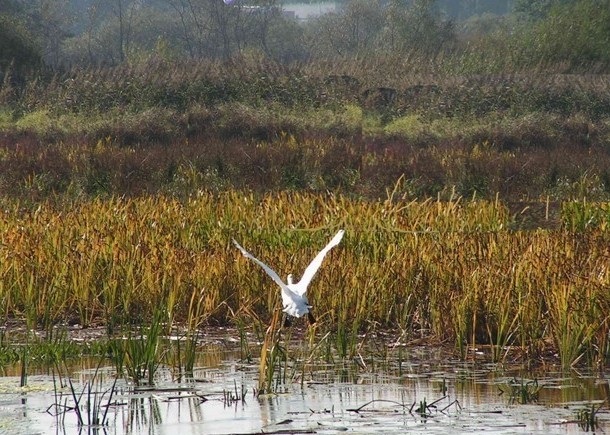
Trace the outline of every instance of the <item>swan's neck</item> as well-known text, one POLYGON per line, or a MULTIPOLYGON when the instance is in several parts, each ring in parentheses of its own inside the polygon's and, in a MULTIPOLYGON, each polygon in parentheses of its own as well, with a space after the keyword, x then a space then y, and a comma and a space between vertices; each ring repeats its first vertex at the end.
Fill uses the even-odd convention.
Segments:
POLYGON ((291 274, 290 273, 287 277, 287 281, 288 285, 292 285, 293 283, 293 275, 291 274))

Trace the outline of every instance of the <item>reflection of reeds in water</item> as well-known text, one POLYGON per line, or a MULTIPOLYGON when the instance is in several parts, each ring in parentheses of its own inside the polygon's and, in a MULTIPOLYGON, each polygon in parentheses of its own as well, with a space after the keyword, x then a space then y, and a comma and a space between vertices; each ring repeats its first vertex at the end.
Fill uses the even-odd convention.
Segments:
POLYGON ((116 392, 116 386, 117 380, 116 376, 110 387, 105 387, 103 377, 99 371, 100 365, 98 364, 91 380, 86 382, 80 394, 76 389, 70 378, 68 376, 69 395, 74 405, 68 406, 68 400, 63 393, 58 393, 55 376, 53 376, 55 391, 55 402, 47 411, 56 417, 58 425, 58 429, 64 425, 66 413, 73 411, 76 415, 79 428, 85 427, 92 428, 100 428, 107 425, 108 412, 111 407, 112 400, 116 392))
POLYGON ((509 382, 498 386, 501 395, 505 393, 508 394, 508 399, 511 403, 528 404, 533 402, 537 402, 541 388, 536 380, 517 379, 515 378, 509 382))
MULTIPOLYGON (((314 279, 308 297, 317 310, 318 330, 337 332, 334 342, 342 355, 353 355, 356 334, 368 328, 400 328, 406 339, 421 335, 455 342, 465 358, 473 345, 492 345, 496 362, 505 359, 508 347, 519 348, 523 355, 536 358, 551 347, 560 352, 564 367, 586 359, 604 364, 610 356, 608 341, 610 302, 608 216, 605 206, 588 203, 562 207, 562 228, 551 230, 513 231, 509 212, 500 201, 476 201, 457 198, 451 201, 408 201, 395 191, 384 201, 364 201, 337 195, 282 193, 261 196, 233 191, 217 195, 204 193, 184 202, 164 197, 96 200, 76 204, 66 211, 47 203, 29 211, 17 203, 5 203, 0 214, 0 295, 0 311, 7 317, 25 317, 29 325, 48 325, 75 318, 88 323, 156 324, 154 310, 163 308, 172 323, 191 325, 193 331, 207 322, 226 323, 239 321, 254 326, 272 321, 269 310, 278 299, 277 288, 262 271, 252 272, 255 265, 235 260, 239 254, 230 245, 231 238, 247 239, 261 248, 259 254, 282 270, 303 270, 306 262, 338 227, 346 227, 346 236, 314 279), (290 253, 306 251, 297 259, 290 253), (586 218, 588 225, 577 225, 586 218)), ((266 353, 283 359, 275 327, 266 336, 266 353)), ((244 356, 247 360, 250 351, 245 345, 244 356)))
POLYGON ((586 408, 582 409, 577 412, 577 419, 578 423, 582 430, 588 432, 597 430, 598 426, 598 413, 602 408, 600 405, 597 409, 595 405, 591 405, 591 408, 586 408))

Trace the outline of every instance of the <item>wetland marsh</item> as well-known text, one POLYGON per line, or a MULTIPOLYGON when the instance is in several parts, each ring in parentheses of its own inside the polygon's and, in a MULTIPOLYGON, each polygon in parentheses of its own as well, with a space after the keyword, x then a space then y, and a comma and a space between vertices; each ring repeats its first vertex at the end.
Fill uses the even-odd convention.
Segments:
MULTIPOLYGON (((117 63, 23 70, 5 59, 0 86, 0 377, 0 433, 176 433, 218 434, 380 432, 397 433, 578 433, 609 429, 607 368, 610 359, 610 86, 605 47, 597 47, 605 56, 586 59, 577 43, 572 57, 533 56, 527 32, 519 38, 461 39, 452 48, 384 50, 283 62, 246 43, 228 57, 182 57, 160 39, 155 49, 117 63), (231 244, 233 238, 282 273, 300 271, 340 228, 346 236, 329 254, 307 291, 318 321, 313 327, 281 328, 279 288, 231 244), (510 56, 499 42, 524 45, 510 56)), ((569 19, 580 16, 588 26, 601 22, 598 4, 588 1, 589 8, 573 9, 570 1, 532 28, 534 40, 554 29, 578 29, 569 19)), ((209 1, 231 18, 249 10, 209 1)), ((344 7, 324 19, 340 19, 328 28, 341 28, 344 7)), ((370 41, 395 41, 395 34, 370 41)))
MULTIPOLYGON (((312 359, 305 334, 297 330, 286 345, 292 360, 286 365, 287 376, 274 393, 256 395, 258 362, 245 359, 237 339, 240 333, 237 329, 215 330, 201 340, 193 373, 180 379, 169 365, 158 370, 154 385, 136 387, 124 378, 113 387, 115 371, 111 366, 100 368, 95 360, 76 360, 65 366, 78 392, 84 391, 95 376, 101 377, 102 382, 96 383, 95 394, 107 393, 102 400, 106 421, 104 425, 79 425, 74 406, 75 400, 64 377, 58 377, 58 371, 40 368, 32 370, 27 387, 19 387, 19 378, 14 376, 0 377, 0 431, 18 434, 46 433, 69 434, 91 433, 110 434, 133 433, 161 434, 171 432, 194 434, 318 433, 327 434, 347 432, 363 434, 383 431, 389 434, 410 433, 432 434, 484 432, 498 434, 534 433, 565 434, 604 431, 610 427, 610 416, 606 407, 610 388, 603 372, 586 370, 563 372, 552 366, 531 368, 518 364, 499 365, 490 363, 489 354, 473 351, 467 360, 459 360, 450 349, 396 342, 394 337, 380 336, 361 349, 361 361, 326 356, 312 359), (596 412, 591 428, 583 415, 592 409, 596 412), (108 392, 112 387, 115 394, 109 399, 108 392)), ((250 345, 255 352, 261 345, 249 334, 250 345)), ((20 370, 4 367, 7 376, 20 370)))
POLYGON ((352 352, 354 344, 350 337, 360 332, 388 329, 403 331, 409 337, 419 334, 453 344, 463 356, 471 345, 484 344, 496 349, 495 362, 503 361, 502 347, 517 346, 525 356, 536 361, 554 351, 566 369, 580 362, 605 365, 610 352, 608 339, 610 296, 608 209, 604 203, 567 203, 563 206, 560 230, 523 231, 512 228, 512 217, 503 202, 464 199, 411 201, 394 198, 376 202, 339 195, 322 195, 291 192, 261 196, 236 192, 204 194, 186 201, 160 196, 134 199, 117 198, 76 203, 65 211, 49 202, 26 210, 18 201, 4 203, 0 223, 4 243, 0 247, 0 310, 7 320, 22 320, 30 328, 47 330, 57 323, 78 324, 87 327, 103 323, 111 334, 128 325, 150 324, 155 315, 163 325, 184 324, 193 331, 205 324, 235 324, 265 330, 279 301, 279 290, 260 268, 243 257, 230 241, 233 237, 254 248, 258 256, 281 271, 301 271, 336 230, 344 227, 346 237, 328 256, 308 294, 324 330, 336 332, 345 340, 343 354, 352 352))
POLYGON ((173 429, 188 433, 368 433, 372 431, 428 433, 490 431, 497 433, 574 433, 607 427, 609 274, 608 214, 605 204, 579 202, 563 204, 558 229, 520 231, 503 202, 468 199, 409 201, 389 195, 386 201, 373 202, 340 196, 290 192, 260 196, 235 192, 203 194, 186 202, 164 197, 83 201, 64 211, 50 202, 29 209, 18 202, 5 201, 1 221, 4 242, 0 247, 0 307, 9 326, 2 330, 2 416, 8 431, 74 433, 93 430, 102 433, 164 433, 173 429), (266 274, 231 245, 231 237, 244 240, 279 270, 302 270, 337 228, 346 228, 345 238, 330 253, 313 281, 309 296, 318 318, 316 326, 281 327, 279 290, 266 274), (103 424, 86 423, 92 415, 104 416, 103 424), (225 330, 213 325, 234 325, 225 330))

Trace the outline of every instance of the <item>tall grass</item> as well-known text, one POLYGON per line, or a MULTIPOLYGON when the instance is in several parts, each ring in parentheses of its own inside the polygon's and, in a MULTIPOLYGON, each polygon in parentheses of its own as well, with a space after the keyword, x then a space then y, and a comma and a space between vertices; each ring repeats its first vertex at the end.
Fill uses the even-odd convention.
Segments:
POLYGON ((453 340, 465 350, 475 344, 491 344, 499 361, 509 345, 521 347, 532 356, 549 347, 559 351, 565 367, 585 358, 605 363, 608 359, 607 314, 610 310, 609 235, 604 227, 590 227, 579 233, 566 228, 549 231, 512 231, 509 212, 500 202, 456 199, 449 201, 404 201, 397 188, 383 201, 356 200, 345 196, 292 193, 260 195, 231 191, 221 194, 204 193, 183 202, 161 196, 134 199, 114 198, 76 203, 66 211, 46 202, 32 210, 6 199, 0 212, 0 311, 6 319, 18 318, 42 326, 76 317, 87 323, 140 323, 151 320, 156 309, 163 306, 171 321, 198 326, 204 321, 219 323, 267 322, 279 296, 277 286, 258 268, 240 258, 230 243, 231 237, 245 241, 280 272, 302 271, 322 243, 338 228, 346 228, 345 242, 330 254, 308 293, 323 329, 340 332, 336 340, 343 353, 350 355, 349 335, 376 325, 423 332, 444 340, 453 340))
POLYGON ((282 331, 282 321, 285 317, 279 307, 273 311, 271 320, 267 329, 261 349, 259 368, 258 394, 266 394, 278 391, 278 386, 286 383, 287 359, 287 351, 281 339, 282 331))

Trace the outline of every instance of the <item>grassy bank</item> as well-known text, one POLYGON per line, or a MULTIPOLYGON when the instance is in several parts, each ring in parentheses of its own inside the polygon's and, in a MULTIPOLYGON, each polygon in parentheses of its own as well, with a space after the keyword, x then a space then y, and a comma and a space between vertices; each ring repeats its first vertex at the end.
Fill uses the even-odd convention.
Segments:
POLYGON ((346 228, 346 236, 321 269, 309 294, 322 328, 333 330, 368 330, 381 326, 405 331, 409 338, 421 336, 454 342, 459 350, 475 343, 497 346, 499 359, 504 345, 516 345, 533 358, 549 350, 557 351, 568 365, 585 355, 592 361, 606 361, 610 352, 607 314, 610 310, 608 258, 610 216, 606 205, 580 203, 564 205, 562 229, 552 231, 511 231, 511 215, 501 203, 465 200, 409 202, 394 200, 372 202, 339 196, 290 193, 260 196, 232 191, 218 195, 204 194, 185 202, 161 196, 132 199, 111 199, 77 203, 63 211, 48 202, 30 210, 15 201, 4 201, 0 223, 0 307, 5 319, 22 319, 33 327, 67 321, 85 325, 100 324, 112 325, 147 322, 158 307, 165 307, 172 320, 209 324, 267 322, 280 297, 275 284, 255 265, 244 259, 229 241, 234 238, 281 273, 300 272, 337 228, 346 228), (198 300, 196 313, 192 312, 194 298, 198 300))

